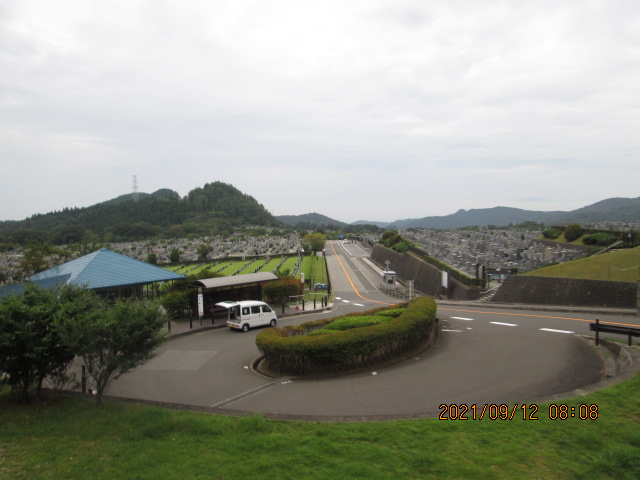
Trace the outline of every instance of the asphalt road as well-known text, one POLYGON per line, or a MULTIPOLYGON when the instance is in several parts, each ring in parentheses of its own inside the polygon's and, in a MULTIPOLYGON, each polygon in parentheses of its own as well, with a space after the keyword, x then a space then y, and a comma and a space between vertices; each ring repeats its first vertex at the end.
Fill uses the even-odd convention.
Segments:
MULTIPOLYGON (((173 339, 163 345, 154 359, 111 384, 105 393, 115 396, 208 408, 222 412, 259 412, 280 418, 337 419, 407 418, 438 415, 441 404, 523 404, 566 395, 604 379, 604 366, 594 347, 582 335, 592 336, 587 323, 599 318, 603 321, 638 325, 637 317, 602 312, 507 309, 473 303, 442 302, 438 309, 442 332, 436 346, 426 352, 400 364, 367 373, 317 380, 273 379, 262 376, 251 370, 250 365, 259 354, 254 339, 261 329, 244 333, 223 329, 211 330, 173 339)), ((399 302, 379 292, 381 277, 366 260, 367 253, 355 244, 329 242, 327 250, 327 262, 335 297, 331 311, 280 319, 279 326, 301 323, 325 316, 333 316, 399 302)))

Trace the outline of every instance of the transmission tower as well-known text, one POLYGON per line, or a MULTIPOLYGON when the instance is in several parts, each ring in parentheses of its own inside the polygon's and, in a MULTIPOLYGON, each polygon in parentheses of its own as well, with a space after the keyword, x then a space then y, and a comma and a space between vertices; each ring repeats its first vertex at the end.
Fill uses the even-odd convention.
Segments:
POLYGON ((134 203, 138 201, 138 190, 137 179, 137 175, 133 175, 133 178, 132 191, 134 203))

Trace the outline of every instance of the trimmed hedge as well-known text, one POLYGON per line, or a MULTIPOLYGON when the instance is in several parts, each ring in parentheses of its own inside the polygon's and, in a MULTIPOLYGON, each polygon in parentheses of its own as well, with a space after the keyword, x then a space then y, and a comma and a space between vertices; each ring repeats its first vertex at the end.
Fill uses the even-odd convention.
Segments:
POLYGON ((435 334, 436 316, 436 303, 431 297, 419 297, 410 302, 395 306, 391 309, 383 307, 364 312, 310 322, 296 326, 269 329, 262 332, 256 337, 256 345, 264 357, 264 362, 268 369, 281 374, 296 375, 337 373, 371 366, 400 356, 424 343, 435 334), (394 310, 393 314, 397 314, 400 306, 403 312, 399 315, 372 325, 360 326, 327 334, 317 333, 307 335, 311 332, 322 329, 329 324, 337 321, 357 324, 357 317, 370 317, 394 310))

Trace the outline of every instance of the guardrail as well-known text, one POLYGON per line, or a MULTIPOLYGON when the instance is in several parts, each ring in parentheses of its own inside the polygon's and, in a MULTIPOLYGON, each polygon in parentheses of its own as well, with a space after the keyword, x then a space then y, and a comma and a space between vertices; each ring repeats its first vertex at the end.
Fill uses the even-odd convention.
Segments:
POLYGON ((632 346, 632 337, 640 337, 640 328, 631 327, 600 323, 600 322, 597 318, 596 321, 590 324, 590 331, 596 331, 595 344, 598 345, 599 343, 599 332, 612 333, 619 334, 628 335, 628 346, 632 346))

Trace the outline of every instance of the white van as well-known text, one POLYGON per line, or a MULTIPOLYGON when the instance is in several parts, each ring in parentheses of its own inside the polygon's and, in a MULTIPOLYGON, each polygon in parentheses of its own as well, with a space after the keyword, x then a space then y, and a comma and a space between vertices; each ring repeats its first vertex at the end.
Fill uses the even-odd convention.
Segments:
POLYGON ((260 301, 223 301, 214 305, 227 309, 227 326, 233 329, 238 329, 246 332, 251 328, 266 325, 275 326, 277 322, 277 317, 275 311, 264 302, 260 301))

